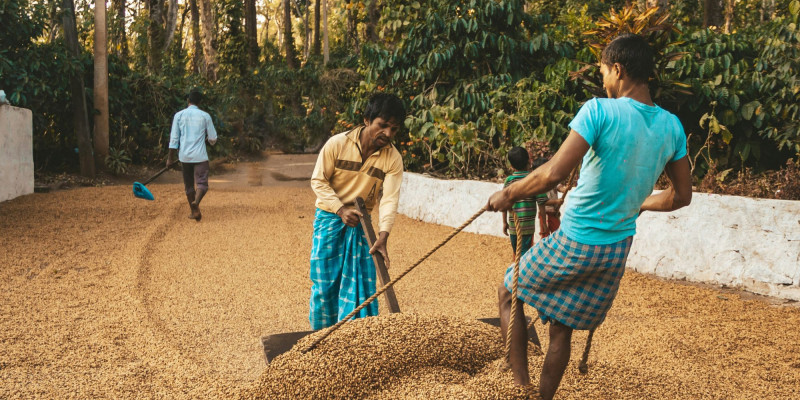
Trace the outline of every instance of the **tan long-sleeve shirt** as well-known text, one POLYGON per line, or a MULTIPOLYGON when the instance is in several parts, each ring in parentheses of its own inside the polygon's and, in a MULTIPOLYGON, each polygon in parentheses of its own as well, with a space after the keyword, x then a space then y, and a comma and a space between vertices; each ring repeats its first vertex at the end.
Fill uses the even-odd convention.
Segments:
POLYGON ((335 214, 342 206, 353 204, 356 197, 362 197, 368 210, 372 210, 375 204, 379 199, 379 231, 390 232, 396 216, 403 171, 402 157, 396 148, 390 144, 376 151, 363 162, 359 139, 363 126, 348 132, 340 133, 330 138, 320 151, 311 180, 311 186, 317 197, 316 207, 335 214))

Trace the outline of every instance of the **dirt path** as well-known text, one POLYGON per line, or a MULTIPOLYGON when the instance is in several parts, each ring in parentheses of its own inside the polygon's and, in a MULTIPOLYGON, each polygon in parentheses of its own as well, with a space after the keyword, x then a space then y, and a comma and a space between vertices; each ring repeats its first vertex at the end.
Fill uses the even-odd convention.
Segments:
MULTIPOLYGON (((155 203, 133 198, 130 186, 90 188, 31 195, 0 204, 0 398, 230 398, 253 384, 265 368, 258 338, 265 334, 307 329, 308 271, 314 200, 307 181, 286 179, 308 177, 315 158, 308 156, 274 156, 262 163, 248 163, 211 178, 211 191, 203 203, 203 220, 199 224, 186 218, 188 211, 177 173, 171 171, 162 182, 148 185, 157 197, 155 203), (283 174, 277 181, 272 172, 283 174)), ((800 309, 743 300, 734 294, 667 282, 629 272, 607 321, 596 334, 589 375, 581 376, 571 364, 560 393, 563 398, 644 398, 666 393, 665 398, 800 398, 800 309)), ((395 287, 403 311, 434 315, 446 314, 470 319, 495 315, 495 291, 510 252, 504 239, 462 233, 395 287)), ((408 266, 451 230, 445 227, 426 224, 400 216, 389 244, 394 270, 408 266)), ((576 350, 581 347, 586 333, 575 333, 576 350)))

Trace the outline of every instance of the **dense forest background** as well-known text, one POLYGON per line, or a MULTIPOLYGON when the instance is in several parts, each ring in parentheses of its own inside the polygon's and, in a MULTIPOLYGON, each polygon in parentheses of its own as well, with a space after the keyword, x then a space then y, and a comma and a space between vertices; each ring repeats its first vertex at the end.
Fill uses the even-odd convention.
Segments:
POLYGON ((123 175, 130 165, 152 165, 164 161, 173 113, 185 107, 184 95, 191 89, 201 89, 207 98, 202 108, 210 112, 221 138, 211 157, 233 157, 275 148, 289 152, 315 151, 330 135, 357 125, 367 96, 376 91, 394 92, 405 101, 410 111, 398 143, 408 170, 449 177, 495 179, 508 173, 504 155, 514 145, 526 146, 535 157, 550 155, 566 137, 569 122, 583 102, 602 93, 597 62, 601 47, 620 32, 634 32, 646 36, 658 51, 657 69, 651 84, 655 102, 679 116, 687 132, 692 169, 699 190, 800 200, 800 0, 677 0, 616 1, 426 0, 112 0, 104 5, 84 0, 3 0, 0 4, 0 85, 13 105, 34 110, 34 158, 37 171, 77 171, 92 177, 97 169, 123 175))

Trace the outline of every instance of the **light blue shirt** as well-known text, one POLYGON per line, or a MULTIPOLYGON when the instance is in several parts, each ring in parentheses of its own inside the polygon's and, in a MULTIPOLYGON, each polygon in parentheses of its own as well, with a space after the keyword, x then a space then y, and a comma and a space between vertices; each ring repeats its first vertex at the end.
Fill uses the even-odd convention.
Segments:
POLYGON ((675 162, 687 155, 686 138, 682 125, 676 116, 657 106, 649 106, 624 97, 617 99, 594 98, 583 105, 569 126, 583 137, 591 147, 583 159, 578 185, 569 193, 562 219, 561 228, 569 238, 580 243, 596 245, 615 243, 635 234, 636 230, 635 222, 645 198, 652 193, 656 181, 668 162, 675 162))
POLYGON ((206 137, 212 145, 217 139, 217 134, 211 118, 209 114, 201 110, 196 105, 192 105, 175 114, 170 135, 169 149, 179 149, 178 158, 180 162, 191 163, 196 163, 208 161, 208 157, 205 145, 206 137))

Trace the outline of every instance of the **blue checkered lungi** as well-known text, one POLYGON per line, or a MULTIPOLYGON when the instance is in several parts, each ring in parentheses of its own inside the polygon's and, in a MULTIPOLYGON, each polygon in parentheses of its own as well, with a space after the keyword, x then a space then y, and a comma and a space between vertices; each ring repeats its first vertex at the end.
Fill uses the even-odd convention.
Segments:
MULTIPOLYGON (((350 227, 344 224, 338 215, 317 209, 315 215, 312 251, 310 258, 310 277, 312 282, 309 318, 311 328, 316 330, 331 326, 346 316, 376 291, 376 271, 363 230, 362 226, 350 227)), ((377 299, 360 311, 355 318, 379 315, 377 299)))
MULTIPOLYGON (((521 257, 518 298, 537 309, 543 322, 554 320, 575 329, 583 330, 594 329, 602 323, 616 296, 625 268, 627 258, 632 241, 632 236, 616 243, 605 245, 587 245, 571 240, 559 230, 543 239, 521 257)), ((506 272, 504 283, 506 288, 511 292, 514 272, 513 263, 506 272)))

